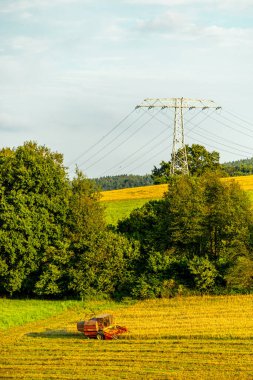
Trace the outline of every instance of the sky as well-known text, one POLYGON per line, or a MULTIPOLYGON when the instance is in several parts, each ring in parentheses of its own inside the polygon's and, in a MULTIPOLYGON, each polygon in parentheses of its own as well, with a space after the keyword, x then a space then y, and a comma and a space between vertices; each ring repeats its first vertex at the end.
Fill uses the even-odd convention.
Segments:
POLYGON ((30 139, 64 155, 65 164, 72 176, 76 165, 89 177, 113 174, 147 174, 163 160, 169 160, 171 152, 173 120, 173 110, 167 110, 168 114, 159 114, 160 121, 153 111, 133 110, 146 98, 172 98, 211 99, 224 109, 212 118, 204 116, 198 123, 195 137, 191 132, 193 125, 190 117, 186 115, 186 125, 190 127, 185 136, 186 143, 200 143, 210 150, 218 150, 222 162, 251 157, 253 142, 253 0, 0 0, 0 119, 1 147, 17 147, 30 139), (127 160, 132 160, 132 166, 127 164, 127 160), (156 141, 156 147, 152 147, 152 141, 156 141), (121 130, 122 136, 115 136, 121 130), (170 130, 166 130, 166 121, 170 130), (152 118, 145 125, 147 118, 152 118))

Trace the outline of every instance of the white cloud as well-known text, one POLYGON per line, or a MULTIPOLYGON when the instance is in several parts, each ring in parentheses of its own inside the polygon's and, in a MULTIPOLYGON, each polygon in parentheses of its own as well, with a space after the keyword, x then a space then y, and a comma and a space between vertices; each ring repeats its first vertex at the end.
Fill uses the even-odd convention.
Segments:
POLYGON ((34 9, 49 8, 55 7, 63 5, 73 5, 76 3, 89 3, 92 1, 90 0, 31 0, 12 0, 10 1, 9 1, 4 4, 0 4, 0 12, 7 13, 16 13, 21 11, 25 11, 34 9))
POLYGON ((136 21, 136 29, 145 34, 159 34, 166 38, 174 39, 178 40, 178 39, 187 41, 190 40, 206 40, 222 45, 236 46, 240 44, 252 46, 253 40, 253 28, 227 27, 220 26, 213 24, 205 26, 200 26, 183 13, 168 11, 151 19, 141 20, 140 19, 136 21))
POLYGON ((20 117, 16 117, 8 113, 0 113, 0 131, 5 132, 11 133, 15 133, 20 132, 27 131, 27 122, 23 120, 20 120, 20 117))
POLYGON ((137 28, 146 32, 171 33, 169 32, 181 32, 186 28, 188 29, 189 25, 191 25, 189 21, 185 16, 184 14, 173 12, 167 12, 165 13, 160 15, 155 17, 155 18, 147 20, 138 20, 137 23, 137 28))
POLYGON ((18 36, 14 38, 12 38, 9 42, 9 47, 13 50, 19 51, 22 52, 35 54, 44 52, 49 48, 49 44, 48 41, 49 40, 30 37, 22 36, 18 36))
POLYGON ((252 0, 239 0, 241 1, 235 0, 125 0, 125 3, 133 4, 152 5, 176 6, 184 5, 185 6, 193 6, 200 5, 205 6, 210 5, 214 7, 215 6, 219 8, 234 9, 244 9, 250 7, 252 7, 252 0))
POLYGON ((96 36, 95 39, 96 40, 105 40, 115 42, 120 41, 127 38, 129 34, 128 35, 128 30, 119 24, 121 23, 116 20, 113 22, 104 27, 103 32, 96 36))

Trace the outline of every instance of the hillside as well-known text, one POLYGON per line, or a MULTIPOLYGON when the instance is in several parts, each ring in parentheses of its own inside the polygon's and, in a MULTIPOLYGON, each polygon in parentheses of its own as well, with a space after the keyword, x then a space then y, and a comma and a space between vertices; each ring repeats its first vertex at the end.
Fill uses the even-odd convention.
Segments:
POLYGON ((121 189, 101 192, 101 200, 102 202, 113 201, 125 200, 136 199, 157 199, 162 198, 163 194, 167 191, 168 185, 166 184, 162 184, 160 185, 156 185, 146 186, 131 188, 121 189))
MULTIPOLYGON (((136 199, 156 199, 161 198, 166 191, 168 186, 167 184, 162 184, 160 185, 155 185, 139 187, 122 189, 117 190, 105 191, 101 192, 102 197, 101 198, 102 202, 123 200, 136 199)), ((223 181, 228 182, 235 181, 239 183, 242 189, 247 191, 252 190, 253 192, 253 174, 248 176, 227 177, 222 179, 223 181)))
MULTIPOLYGON (((140 207, 147 201, 157 199, 161 199, 163 195, 167 190, 168 186, 167 184, 162 184, 160 185, 155 185, 131 188, 107 191, 101 192, 101 202, 103 202, 106 208, 106 215, 107 223, 110 224, 116 225, 118 220, 128 216, 133 209, 140 207)), ((241 188, 246 191, 250 193, 250 196, 253 196, 253 175, 248 176, 228 177, 221 180, 228 182, 235 181, 240 184, 241 188)))

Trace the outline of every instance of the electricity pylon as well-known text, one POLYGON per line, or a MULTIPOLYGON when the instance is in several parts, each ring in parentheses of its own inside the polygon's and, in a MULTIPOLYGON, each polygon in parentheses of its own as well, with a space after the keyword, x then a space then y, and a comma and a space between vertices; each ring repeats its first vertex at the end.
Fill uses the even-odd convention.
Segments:
POLYGON ((199 108, 203 110, 211 108, 220 109, 221 107, 217 106, 214 101, 210 100, 199 99, 177 98, 162 98, 150 99, 150 98, 144 100, 141 104, 136 106, 136 108, 146 108, 150 109, 155 108, 159 108, 163 109, 170 108, 174 109, 174 121, 173 144, 171 158, 171 162, 170 173, 172 176, 178 173, 188 175, 189 173, 186 148, 184 138, 184 130, 183 109, 187 109, 191 110, 197 108, 199 108))

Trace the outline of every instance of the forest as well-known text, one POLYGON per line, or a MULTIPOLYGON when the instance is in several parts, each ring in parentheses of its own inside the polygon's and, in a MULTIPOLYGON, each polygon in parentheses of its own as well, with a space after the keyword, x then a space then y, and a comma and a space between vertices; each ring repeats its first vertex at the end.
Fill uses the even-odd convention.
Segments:
POLYGON ((253 290, 253 221, 250 200, 237 184, 221 182, 220 173, 208 171, 200 175, 184 176, 180 175, 170 178, 168 191, 163 199, 146 203, 140 208, 133 211, 130 216, 120 221, 117 226, 107 226, 97 184, 77 169, 74 178, 70 180, 64 164, 62 155, 34 142, 27 142, 16 148, 5 148, 0 151, 0 295, 12 297, 73 298, 111 297, 117 299, 128 297, 140 299, 162 297, 171 297, 177 294, 215 294, 248 293, 253 290))
POLYGON ((152 177, 148 174, 144 175, 134 175, 132 174, 128 175, 127 174, 123 175, 108 176, 97 178, 93 178, 93 179, 98 186, 102 189, 100 190, 109 190, 127 188, 152 185, 153 181, 152 177))

